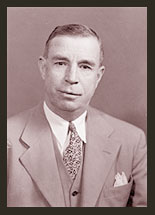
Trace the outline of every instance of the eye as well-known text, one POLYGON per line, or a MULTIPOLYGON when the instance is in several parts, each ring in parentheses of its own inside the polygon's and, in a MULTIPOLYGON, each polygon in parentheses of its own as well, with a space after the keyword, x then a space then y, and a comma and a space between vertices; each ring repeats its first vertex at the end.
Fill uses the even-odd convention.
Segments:
POLYGON ((60 62, 62 61, 58 62, 55 62, 55 65, 62 66, 64 66, 68 63, 64 62, 60 62))
POLYGON ((80 67, 85 70, 92 70, 92 68, 90 66, 86 65, 81 65, 80 67))

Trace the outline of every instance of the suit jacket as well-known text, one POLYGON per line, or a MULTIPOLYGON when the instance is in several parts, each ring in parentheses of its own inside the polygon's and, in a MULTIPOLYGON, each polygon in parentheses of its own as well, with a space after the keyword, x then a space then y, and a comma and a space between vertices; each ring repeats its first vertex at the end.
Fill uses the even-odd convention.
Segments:
MULTIPOLYGON (((80 207, 124 207, 128 206, 137 207, 146 207, 146 149, 145 136, 142 130, 134 126, 110 116, 93 108, 89 107, 86 124, 86 129, 87 143, 85 149, 83 168, 81 191, 80 207), (114 187, 115 175, 120 172, 124 171, 128 180, 128 184, 118 187, 114 187)), ((65 202, 61 183, 52 142, 52 134, 48 123, 45 117, 42 104, 39 104, 38 106, 10 118, 7 123, 8 131, 8 192, 7 196, 8 200, 7 207, 65 207, 65 202)))

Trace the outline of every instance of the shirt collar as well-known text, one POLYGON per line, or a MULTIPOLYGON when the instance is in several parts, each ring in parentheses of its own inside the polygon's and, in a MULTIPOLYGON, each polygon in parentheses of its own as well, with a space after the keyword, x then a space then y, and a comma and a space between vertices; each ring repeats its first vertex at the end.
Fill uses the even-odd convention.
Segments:
MULTIPOLYGON (((47 119, 54 134, 62 146, 64 144, 67 137, 69 122, 65 120, 50 110, 45 102, 44 103, 43 107, 44 109, 45 115, 47 119)), ((86 143, 86 133, 85 122, 87 111, 85 111, 85 112, 72 122, 73 122, 79 135, 82 140, 86 143)))

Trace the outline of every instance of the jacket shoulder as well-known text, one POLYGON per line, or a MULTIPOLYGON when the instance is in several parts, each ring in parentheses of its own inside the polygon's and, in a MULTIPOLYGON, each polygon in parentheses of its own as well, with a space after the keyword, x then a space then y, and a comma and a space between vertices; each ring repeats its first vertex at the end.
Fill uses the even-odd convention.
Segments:
POLYGON ((28 118, 32 111, 32 109, 27 109, 29 110, 26 110, 10 117, 7 119, 7 125, 10 127, 19 125, 23 125, 28 118))
POLYGON ((136 126, 130 123, 123 120, 117 118, 106 113, 95 108, 93 108, 91 107, 92 112, 93 110, 94 115, 95 115, 99 116, 102 120, 107 122, 114 130, 115 132, 120 134, 121 136, 125 135, 126 137, 126 135, 131 137, 131 135, 134 137, 139 137, 139 135, 144 135, 145 137, 144 131, 140 128, 139 128, 136 126))
POLYGON ((10 117, 7 120, 7 137, 8 141, 11 137, 19 136, 22 132, 25 127, 26 124, 32 113, 34 108, 32 108, 27 110, 26 110, 10 117))

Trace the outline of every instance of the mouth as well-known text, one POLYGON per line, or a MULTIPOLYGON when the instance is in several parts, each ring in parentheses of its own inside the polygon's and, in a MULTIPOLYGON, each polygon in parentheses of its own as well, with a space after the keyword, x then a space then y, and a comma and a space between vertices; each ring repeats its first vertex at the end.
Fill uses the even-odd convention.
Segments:
POLYGON ((61 93, 66 96, 77 97, 81 96, 83 94, 71 92, 65 91, 58 91, 61 93))

